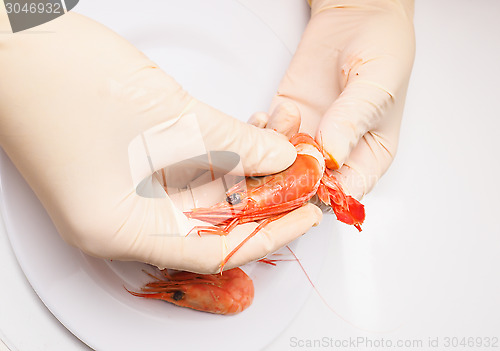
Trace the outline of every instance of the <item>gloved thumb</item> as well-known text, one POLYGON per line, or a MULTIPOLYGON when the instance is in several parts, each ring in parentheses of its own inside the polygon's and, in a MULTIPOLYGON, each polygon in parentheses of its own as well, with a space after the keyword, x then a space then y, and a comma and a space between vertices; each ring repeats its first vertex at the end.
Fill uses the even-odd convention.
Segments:
POLYGON ((202 170, 221 171, 220 175, 228 173, 239 175, 264 175, 276 173, 285 169, 293 163, 296 157, 296 150, 286 137, 272 130, 266 130, 247 124, 227 115, 212 107, 194 99, 190 99, 178 116, 161 122, 137 135, 128 146, 129 162, 134 188, 156 171, 166 168, 169 172, 169 179, 178 182, 178 177, 191 178, 184 180, 190 181, 192 177, 182 171, 191 168, 202 170))
POLYGON ((294 146, 289 142, 287 137, 273 130, 257 128, 256 126, 248 124, 227 115, 201 102, 197 102, 188 112, 196 114, 204 144, 208 151, 228 151, 237 154, 240 158, 244 175, 265 175, 279 172, 285 169, 293 163, 296 157, 296 151, 294 146))

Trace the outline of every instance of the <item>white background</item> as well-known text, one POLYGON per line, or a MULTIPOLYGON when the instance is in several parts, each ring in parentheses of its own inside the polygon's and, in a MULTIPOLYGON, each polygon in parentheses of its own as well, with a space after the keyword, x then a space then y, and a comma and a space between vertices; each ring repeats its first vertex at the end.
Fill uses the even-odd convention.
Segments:
MULTIPOLYGON (((325 267, 316 285, 335 313, 314 293, 291 325, 265 350, 304 349, 294 343, 326 337, 341 340, 365 335, 372 340, 422 339, 425 350, 429 338, 439 337, 442 346, 446 337, 500 337, 500 257, 500 225, 496 213, 499 209, 500 187, 498 182, 500 149, 496 136, 500 128, 499 98, 500 64, 500 1, 473 1, 442 0, 438 1, 421 1, 416 4, 415 21, 417 40, 417 53, 407 100, 398 154, 392 167, 372 193, 364 199, 368 215, 363 233, 357 234, 345 226, 336 226, 325 267)), ((88 350, 53 317, 30 287, 18 265, 2 227, 0 234, 0 338, 14 350, 88 350)), ((295 44, 297 35, 287 30, 286 11, 278 18, 270 15, 261 1, 253 1, 254 10, 279 36, 291 35, 285 42, 292 48, 295 44)), ((284 0, 276 0, 272 6, 287 8, 284 0)))

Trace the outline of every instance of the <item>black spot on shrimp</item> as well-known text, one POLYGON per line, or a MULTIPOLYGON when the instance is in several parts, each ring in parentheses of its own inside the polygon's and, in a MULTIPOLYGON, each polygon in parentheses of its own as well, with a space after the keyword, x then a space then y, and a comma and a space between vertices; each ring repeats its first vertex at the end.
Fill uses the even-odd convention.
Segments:
POLYGON ((231 205, 235 205, 241 202, 242 200, 242 198, 241 193, 235 193, 231 194, 226 197, 226 201, 231 205))
POLYGON ((184 298, 185 293, 179 290, 177 291, 175 291, 172 297, 174 299, 172 300, 178 301, 184 298))

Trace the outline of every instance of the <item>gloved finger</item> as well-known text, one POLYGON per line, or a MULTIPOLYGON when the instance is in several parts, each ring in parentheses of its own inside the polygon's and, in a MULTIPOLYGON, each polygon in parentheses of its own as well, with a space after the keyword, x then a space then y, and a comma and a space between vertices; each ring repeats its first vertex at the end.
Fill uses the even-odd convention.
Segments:
MULTIPOLYGON (((305 233, 313 226, 318 225, 322 217, 322 212, 318 207, 308 202, 307 204, 293 211, 281 218, 268 224, 263 229, 240 248, 229 260, 223 269, 230 269, 264 257, 291 242, 305 233)), ((241 242, 253 229, 256 224, 252 222, 250 226, 244 225, 239 226, 229 235, 231 243, 230 248, 236 243, 241 242)))
MULTIPOLYGON (((257 227, 259 223, 251 222, 236 227, 226 236, 213 235, 193 236, 182 242, 168 242, 173 249, 171 255, 158 257, 159 261, 152 263, 159 266, 167 266, 172 268, 200 273, 216 273, 220 272, 220 266, 226 256, 249 236, 257 227)), ((317 225, 322 217, 322 212, 318 207, 312 204, 307 204, 302 207, 267 225, 245 243, 235 253, 224 266, 224 270, 240 266, 264 257, 306 233, 311 227, 317 225)))
MULTIPOLYGON (((144 230, 144 226, 153 229, 149 225, 154 223, 145 222, 135 235, 126 235, 125 231, 133 228, 122 227, 122 235, 107 235, 103 233, 99 236, 87 236, 85 245, 78 245, 86 252, 94 256, 127 261, 135 260, 152 264, 162 268, 169 268, 204 273, 217 273, 224 258, 248 236, 259 225, 254 222, 244 224, 236 227, 227 236, 209 235, 198 236, 194 231, 188 237, 168 232, 170 224, 157 217, 156 230, 144 230), (89 237, 96 240, 89 242, 89 237)), ((318 224, 322 216, 320 209, 310 203, 267 225, 239 249, 226 264, 224 269, 233 268, 261 258, 287 244, 303 234, 313 226, 318 224)))
POLYGON ((257 112, 251 116, 248 122, 249 123, 260 128, 266 128, 274 130, 284 135, 288 138, 299 132, 301 120, 299 109, 295 103, 291 101, 284 101, 278 104, 273 110, 272 114, 270 115, 264 112, 257 112))
POLYGON ((335 176, 340 182, 345 192, 350 195, 359 200, 365 195, 372 190, 375 185, 391 164, 395 155, 395 148, 386 144, 387 140, 377 134, 372 132, 368 132, 362 138, 350 154, 347 160, 341 168, 334 172, 335 176))
POLYGON ((268 113, 264 112, 260 111, 262 112, 257 112, 252 115, 247 122, 248 123, 255 126, 259 128, 265 128, 269 120, 270 116, 268 113))
POLYGON ((286 137, 274 131, 266 129, 261 129, 233 118, 203 103, 192 100, 188 107, 177 117, 158 124, 141 133, 133 139, 128 148, 132 175, 135 186, 154 172, 163 168, 203 155, 208 155, 206 169, 215 167, 241 175, 265 175, 279 172, 291 165, 294 161, 296 156, 296 150, 286 137), (218 164, 214 164, 214 155, 218 156, 218 164))
POLYGON ((281 103, 275 107, 266 126, 266 128, 272 129, 282 134, 283 134, 289 138, 298 132, 300 127, 301 121, 301 117, 299 109, 296 104, 290 101, 286 101, 281 103))
POLYGON ((399 136, 399 130, 405 101, 406 91, 406 87, 400 90, 400 96, 392 107, 387 110, 385 116, 380 122, 377 128, 366 133, 360 140, 349 155, 343 166, 338 170, 337 177, 343 185, 345 191, 359 200, 371 190, 390 165, 396 153, 399 136))
POLYGON ((190 168, 206 169, 223 174, 228 172, 241 175, 258 175, 275 173, 283 170, 294 162, 296 155, 295 147, 290 143, 286 137, 274 131, 258 128, 235 119, 201 102, 194 102, 177 117, 160 123, 142 132, 131 141, 128 147, 129 161, 134 187, 156 171, 167 167, 172 170, 172 179, 179 174, 176 170, 182 171, 188 162, 190 168))
POLYGON ((320 123, 318 131, 316 135, 316 140, 321 144, 324 149, 328 168, 337 169, 342 166, 353 149, 364 135, 370 130, 374 129, 387 112, 394 105, 394 98, 393 94, 382 86, 375 82, 367 80, 358 80, 354 82, 349 82, 347 86, 337 99, 328 110, 323 117, 320 123))
POLYGON ((258 128, 253 125, 242 122, 223 113, 208 105, 198 102, 188 111, 197 115, 204 143, 208 150, 220 150, 232 152, 240 156, 244 175, 261 175, 270 174, 282 171, 294 162, 296 155, 296 150, 288 141, 286 137, 272 130, 258 128))

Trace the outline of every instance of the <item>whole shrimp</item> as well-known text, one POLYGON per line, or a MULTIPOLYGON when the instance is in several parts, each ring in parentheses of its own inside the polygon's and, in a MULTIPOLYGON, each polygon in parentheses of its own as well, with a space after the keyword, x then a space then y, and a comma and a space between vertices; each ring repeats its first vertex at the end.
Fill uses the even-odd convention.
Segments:
POLYGON ((354 225, 360 232, 365 216, 364 206, 351 196, 345 194, 338 180, 334 177, 333 172, 326 168, 322 150, 312 137, 303 133, 298 133, 290 138, 290 142, 296 147, 297 157, 294 163, 285 170, 279 173, 262 177, 248 177, 228 190, 226 200, 207 208, 197 208, 184 213, 189 217, 207 222, 217 227, 195 227, 199 234, 211 234, 226 235, 237 225, 249 222, 262 220, 259 226, 224 258, 221 264, 221 272, 229 259, 251 238, 255 235, 267 224, 282 217, 293 210, 302 206, 316 194, 321 201, 332 209, 339 220, 347 224, 354 225))
POLYGON ((209 274, 205 275, 181 271, 177 271, 171 274, 165 269, 161 271, 161 278, 148 273, 155 280, 145 285, 140 293, 126 290, 134 296, 161 300, 169 302, 181 307, 185 307, 201 311, 219 314, 235 314, 242 311, 252 304, 254 293, 254 288, 252 280, 239 268, 235 268, 230 270, 225 271, 223 275, 219 274, 209 274))
POLYGON ((316 194, 321 201, 332 208, 338 220, 353 225, 360 231, 365 217, 364 206, 355 199, 345 193, 331 171, 325 168, 325 159, 321 149, 310 135, 298 133, 289 140, 296 147, 297 157, 294 163, 285 170, 277 174, 261 177, 248 177, 228 190, 226 200, 207 208, 197 208, 184 213, 190 218, 199 219, 215 226, 195 227, 199 235, 204 234, 226 235, 238 224, 262 220, 257 228, 224 258, 220 266, 221 274, 206 275, 186 272, 180 272, 169 275, 164 269, 162 279, 152 276, 157 280, 145 285, 142 293, 129 292, 136 296, 165 300, 180 306, 208 312, 226 314, 238 313, 250 305, 253 299, 253 284, 250 278, 238 268, 232 269, 222 273, 225 264, 249 239, 255 235, 267 224, 302 206, 316 194))

